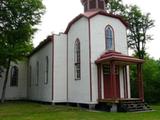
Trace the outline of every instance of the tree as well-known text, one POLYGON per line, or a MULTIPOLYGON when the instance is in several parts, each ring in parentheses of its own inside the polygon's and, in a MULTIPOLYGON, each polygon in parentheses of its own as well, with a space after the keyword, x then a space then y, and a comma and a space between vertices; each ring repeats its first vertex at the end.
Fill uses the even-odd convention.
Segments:
POLYGON ((152 36, 148 34, 148 31, 154 26, 154 22, 151 18, 150 20, 150 13, 144 14, 143 15, 141 11, 137 6, 133 5, 135 6, 130 6, 128 7, 129 11, 128 13, 127 11, 127 17, 128 15, 127 19, 129 23, 128 40, 128 44, 129 48, 133 49, 137 57, 141 59, 145 59, 144 58, 146 54, 146 45, 147 41, 152 40, 152 36))
POLYGON ((42 0, 1 0, 0 3, 0 51, 0 67, 5 69, 5 77, 1 99, 2 104, 3 103, 5 99, 6 83, 7 85, 8 75, 9 71, 11 62, 13 62, 17 63, 17 61, 21 60, 29 54, 33 47, 31 39, 33 38, 33 35, 36 30, 35 25, 39 24, 40 23, 40 19, 44 12, 45 8, 42 3, 42 0))
POLYGON ((160 95, 159 97, 160 90, 159 85, 160 87, 160 67, 157 60, 156 60, 152 58, 147 57, 146 59, 145 57, 145 61, 146 61, 143 66, 144 82, 144 87, 145 99, 149 102, 159 102, 160 100, 160 95))
POLYGON ((132 5, 128 6, 129 5, 123 5, 122 0, 107 0, 108 2, 107 7, 106 7, 108 12, 112 14, 118 14, 124 17, 124 20, 125 18, 127 22, 128 21, 129 28, 128 33, 128 47, 132 49, 135 53, 138 58, 143 59, 146 53, 146 45, 147 41, 152 40, 152 36, 147 32, 154 26, 154 22, 151 18, 150 20, 150 13, 144 14, 142 12, 136 5, 132 5))
MULTIPOLYGON (((144 85, 144 89, 145 99, 146 101, 151 103, 155 102, 159 102, 160 100, 160 95, 159 97, 160 90, 159 85, 160 87, 160 66, 159 62, 160 62, 159 60, 155 60, 154 58, 151 58, 148 56, 145 57, 145 62, 143 66, 143 73, 144 85)), ((130 75, 131 81, 132 88, 131 86, 132 94, 133 96, 131 97, 137 97, 137 93, 136 84, 135 85, 136 81, 136 66, 131 66, 130 69, 131 77, 130 75)))
POLYGON ((124 14, 126 10, 126 8, 123 4, 122 0, 104 0, 107 2, 105 3, 109 2, 108 3, 107 5, 106 3, 106 9, 108 13, 116 15, 120 15, 124 16, 124 14))

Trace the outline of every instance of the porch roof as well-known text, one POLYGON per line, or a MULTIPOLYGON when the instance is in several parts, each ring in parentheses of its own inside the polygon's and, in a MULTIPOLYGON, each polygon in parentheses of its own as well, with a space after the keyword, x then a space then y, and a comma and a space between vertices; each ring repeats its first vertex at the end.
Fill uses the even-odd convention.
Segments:
POLYGON ((98 63, 102 63, 112 61, 121 62, 125 64, 135 64, 142 63, 145 61, 141 59, 140 59, 130 56, 122 54, 122 53, 110 50, 111 51, 108 51, 101 55, 100 58, 99 58, 95 61, 98 65, 98 63))

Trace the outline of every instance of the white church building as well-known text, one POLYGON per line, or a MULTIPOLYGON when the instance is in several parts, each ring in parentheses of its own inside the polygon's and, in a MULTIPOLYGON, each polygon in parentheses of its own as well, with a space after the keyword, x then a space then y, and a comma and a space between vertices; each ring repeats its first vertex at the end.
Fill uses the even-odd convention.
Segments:
MULTIPOLYGON (((108 102, 117 103, 122 100, 132 100, 131 95, 131 90, 129 72, 129 65, 133 64, 137 65, 137 77, 138 99, 142 101, 144 100, 142 73, 142 68, 143 60, 128 56, 127 35, 128 23, 120 16, 110 14, 105 11, 105 4, 104 0, 81 0, 81 2, 84 7, 84 12, 75 17, 68 25, 64 33, 50 35, 47 39, 40 43, 40 45, 32 51, 32 52, 28 57, 28 61, 22 62, 18 64, 12 64, 10 71, 9 78, 7 85, 6 96, 6 100, 18 100, 25 99, 29 100, 46 102, 57 103, 74 103, 91 105, 95 105, 101 102, 108 102)), ((0 96, 2 92, 3 78, 1 78, 0 83, 0 96)))

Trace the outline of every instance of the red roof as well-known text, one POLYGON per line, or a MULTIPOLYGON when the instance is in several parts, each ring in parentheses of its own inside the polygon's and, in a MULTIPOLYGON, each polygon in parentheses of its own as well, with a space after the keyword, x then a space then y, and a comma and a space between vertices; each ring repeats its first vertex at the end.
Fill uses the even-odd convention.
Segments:
POLYGON ((123 53, 112 51, 108 51, 106 52, 100 56, 101 57, 97 59, 96 62, 97 63, 101 63, 109 61, 119 61, 129 63, 143 63, 144 61, 144 60, 129 56, 125 55, 121 54, 123 53))
POLYGON ((88 11, 84 13, 79 15, 72 20, 68 25, 65 31, 66 35, 67 34, 71 26, 77 21, 81 18, 84 17, 88 19, 90 19, 95 16, 98 15, 102 15, 110 17, 119 19, 126 27, 128 27, 128 23, 124 20, 122 16, 110 14, 105 11, 101 10, 92 10, 88 11))

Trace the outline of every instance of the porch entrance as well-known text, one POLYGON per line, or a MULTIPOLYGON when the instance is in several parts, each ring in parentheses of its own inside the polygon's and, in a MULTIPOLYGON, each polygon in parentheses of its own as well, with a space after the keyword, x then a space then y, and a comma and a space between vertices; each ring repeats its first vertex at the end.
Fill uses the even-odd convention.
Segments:
POLYGON ((104 53, 95 61, 97 65, 98 79, 98 99, 99 103, 102 103, 102 106, 107 104, 112 105, 112 109, 111 107, 110 111, 115 111, 121 109, 121 108, 125 110, 126 111, 133 111, 146 110, 147 107, 146 106, 144 103, 144 93, 143 88, 142 69, 142 65, 144 61, 144 60, 139 59, 129 56, 123 54, 119 52, 113 51, 107 51, 104 53), (137 65, 137 77, 136 81, 138 93, 138 98, 131 98, 130 91, 130 86, 129 73, 128 66, 133 64, 137 65), (138 109, 139 107, 139 106, 143 109, 138 109), (121 91, 120 89, 121 87, 121 91), (121 92, 121 96, 120 94, 121 92))
POLYGON ((129 72, 127 67, 132 64, 136 64, 137 66, 137 79, 136 81, 138 93, 138 98, 144 101, 143 81, 142 76, 142 65, 144 61, 145 60, 138 59, 130 56, 124 55, 118 52, 112 51, 108 51, 104 53, 95 61, 97 65, 98 79, 98 99, 101 100, 109 100, 126 99, 130 99, 131 97, 130 92, 130 88, 129 72))
MULTIPOLYGON (((111 86, 111 72, 110 65, 106 64, 104 64, 103 67, 103 74, 104 88, 104 99, 112 98, 113 97, 111 93, 111 89, 113 89, 111 86)), ((116 89, 117 97, 120 98, 120 85, 119 70, 119 66, 117 66, 119 65, 115 66, 115 75, 116 79, 115 77, 116 81, 116 89)))

